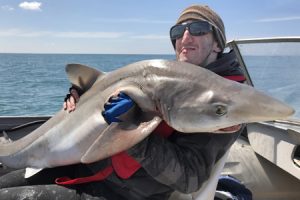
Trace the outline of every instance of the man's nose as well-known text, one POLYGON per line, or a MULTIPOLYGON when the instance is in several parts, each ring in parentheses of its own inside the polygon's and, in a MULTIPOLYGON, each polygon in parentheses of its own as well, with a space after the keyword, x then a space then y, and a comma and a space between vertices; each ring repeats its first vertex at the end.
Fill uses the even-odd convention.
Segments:
POLYGON ((182 42, 187 42, 191 40, 192 39, 192 35, 189 33, 188 29, 185 29, 182 39, 182 42))

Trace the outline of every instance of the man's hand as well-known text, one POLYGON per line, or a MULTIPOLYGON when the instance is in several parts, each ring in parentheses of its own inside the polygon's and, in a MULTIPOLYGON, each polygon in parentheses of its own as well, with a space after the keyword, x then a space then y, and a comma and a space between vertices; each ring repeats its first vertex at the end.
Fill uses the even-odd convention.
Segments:
POLYGON ((70 93, 66 95, 65 99, 64 100, 63 108, 69 112, 71 112, 75 110, 76 108, 76 104, 79 100, 80 99, 78 91, 72 87, 69 90, 70 93))

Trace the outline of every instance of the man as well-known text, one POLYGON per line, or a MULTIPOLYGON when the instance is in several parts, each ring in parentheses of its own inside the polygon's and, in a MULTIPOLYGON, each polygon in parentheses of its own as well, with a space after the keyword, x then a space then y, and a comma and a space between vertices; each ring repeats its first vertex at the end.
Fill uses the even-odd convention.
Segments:
MULTIPOLYGON (((217 162, 228 150, 242 130, 240 125, 220 130, 223 134, 202 133, 198 134, 181 134, 162 122, 153 133, 141 142, 128 150, 112 157, 89 165, 82 164, 45 170, 26 180, 22 177, 24 171, 15 172, 14 176, 21 180, 19 184, 13 181, 8 184, 1 181, 9 179, 9 175, 0 180, 0 188, 8 188, 0 190, 0 197, 7 199, 12 199, 12 193, 31 192, 31 198, 37 198, 38 194, 43 195, 47 194, 49 199, 60 197, 64 199, 95 199, 168 199, 173 192, 190 193, 198 191, 211 176, 212 170, 217 162), (34 186, 16 187, 21 185, 32 185, 34 186), (54 179, 58 185, 53 185, 54 179), (36 186, 38 184, 49 184, 36 186), (68 176, 72 178, 63 177, 68 176)), ((170 30, 170 37, 176 53, 177 60, 192 63, 211 70, 220 75, 243 83, 245 79, 240 70, 232 52, 228 54, 222 54, 226 41, 223 22, 219 16, 207 6, 193 5, 184 10, 175 24, 170 30)), ((120 109, 125 113, 124 104, 134 106, 134 102, 126 95, 121 93, 107 103, 103 114, 109 124, 115 119, 113 109, 120 109), (115 102, 119 106, 113 107, 111 101, 115 102)), ((64 103, 64 108, 70 112, 76 109, 76 102, 80 101, 79 92, 72 88, 64 103)))

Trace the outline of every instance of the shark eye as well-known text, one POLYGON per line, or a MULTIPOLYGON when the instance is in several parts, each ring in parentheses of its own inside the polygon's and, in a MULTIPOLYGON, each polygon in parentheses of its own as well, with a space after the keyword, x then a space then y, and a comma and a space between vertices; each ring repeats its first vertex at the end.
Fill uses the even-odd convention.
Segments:
POLYGON ((221 116, 225 115, 227 112, 227 107, 224 105, 223 105, 217 104, 219 105, 215 105, 215 111, 216 115, 221 116))

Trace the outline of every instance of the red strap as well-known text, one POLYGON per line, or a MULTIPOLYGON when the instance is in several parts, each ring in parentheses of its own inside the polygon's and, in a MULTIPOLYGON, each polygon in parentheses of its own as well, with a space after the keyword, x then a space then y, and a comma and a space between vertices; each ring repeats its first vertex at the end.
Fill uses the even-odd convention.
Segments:
POLYGON ((130 156, 125 152, 121 152, 111 157, 112 165, 114 170, 118 176, 124 179, 127 179, 133 175, 137 170, 141 168, 141 165, 135 159, 130 156))
POLYGON ((91 182, 104 180, 106 178, 113 172, 113 170, 112 166, 111 166, 106 167, 106 168, 91 176, 79 178, 72 179, 68 177, 61 177, 56 179, 55 182, 56 184, 61 185, 70 185, 86 183, 91 182))
POLYGON ((162 121, 158 126, 153 132, 155 134, 157 134, 165 138, 168 138, 174 131, 174 129, 168 125, 165 121, 162 121))
POLYGON ((223 76, 224 78, 229 79, 235 81, 242 82, 240 81, 245 81, 246 80, 245 76, 241 75, 233 75, 231 76, 223 76))

